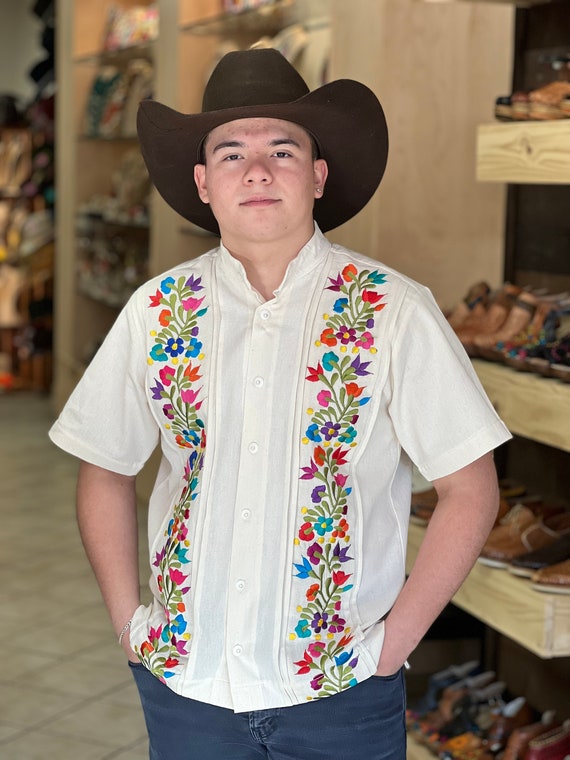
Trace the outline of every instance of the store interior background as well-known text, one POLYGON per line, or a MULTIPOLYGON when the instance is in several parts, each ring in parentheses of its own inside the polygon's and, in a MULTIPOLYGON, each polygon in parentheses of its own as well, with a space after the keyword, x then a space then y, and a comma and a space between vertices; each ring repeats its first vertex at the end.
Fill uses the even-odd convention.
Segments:
MULTIPOLYGON (((443 310, 452 309, 473 283, 484 279, 495 289, 504 279, 507 188, 502 182, 477 182, 475 148, 478 125, 492 121, 495 98, 512 90, 515 7, 509 3, 439 2, 403 0, 299 0, 301 17, 330 17, 330 78, 349 77, 365 82, 378 93, 388 118, 391 146, 388 169, 378 192, 361 215, 329 235, 332 239, 374 257, 429 286, 443 310)), ((101 0, 59 0, 57 31, 62 48, 57 73, 56 195, 53 258, 44 252, 36 264, 40 271, 50 266, 55 286, 53 293, 54 315, 53 352, 22 368, 29 390, 14 388, 0 394, 0 427, 4 427, 3 442, 7 445, 7 421, 17 426, 17 418, 4 411, 32 393, 31 409, 41 399, 43 424, 58 411, 79 377, 80 351, 94 344, 111 323, 115 312, 86 305, 75 293, 76 262, 74 236, 75 198, 89 196, 90 162, 98 162, 97 146, 76 141, 84 107, 85 89, 78 91, 75 76, 89 78, 89 74, 73 71, 73 5, 92 6, 99 23, 82 30, 89 39, 84 51, 94 52, 109 2, 101 0)), ((553 706, 566 718, 570 658, 544 659, 452 607, 413 657, 410 687, 422 691, 429 673, 454 662, 481 655, 494 665, 513 693, 524 693, 541 711, 553 706)), ((16 94, 24 103, 34 97, 36 86, 28 72, 47 56, 41 43, 42 23, 31 11, 33 0, 2 0, 0 7, 0 93, 16 94)), ((158 52, 157 88, 163 101, 183 110, 196 110, 196 98, 205 77, 208 59, 201 53, 215 49, 211 39, 201 39, 181 48, 177 61, 161 46, 158 52)), ((212 246, 212 240, 189 235, 161 200, 153 197, 150 275, 212 246)), ((520 463, 514 474, 531 472, 535 489, 547 477, 559 494, 567 488, 568 453, 536 446, 519 441, 520 463)), ((142 759, 139 737, 130 736, 133 746, 75 757, 142 759)), ((209 0, 181 2, 189 19, 198 17, 213 3, 209 0)), ((0 706, 16 677, 0 677, 0 706)), ((141 497, 147 492, 154 473, 151 466, 141 480, 141 497)), ((175 3, 161 2, 165 24, 170 22, 175 3)), ((4 724, 0 708, 0 757, 3 737, 16 736, 4 724)), ((26 754, 5 755, 9 758, 27 760, 26 754)), ((73 513, 73 503, 69 501, 65 520, 73 513)), ((107 157, 99 165, 99 170, 114 159, 107 157)), ((168 32, 171 42, 177 43, 171 27, 168 32)))

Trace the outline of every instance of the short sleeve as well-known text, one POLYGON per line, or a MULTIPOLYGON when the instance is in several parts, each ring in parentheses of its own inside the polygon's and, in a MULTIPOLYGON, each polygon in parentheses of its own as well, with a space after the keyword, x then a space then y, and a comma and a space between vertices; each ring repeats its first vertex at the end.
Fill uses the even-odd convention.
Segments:
POLYGON ((511 435, 493 408, 480 382, 464 349, 435 302, 429 290, 419 285, 409 285, 399 310, 391 350, 391 383, 393 391, 389 410, 400 444, 425 478, 431 481, 450 474, 469 464, 509 439, 511 435))
POLYGON ((139 472, 158 444, 159 430, 148 403, 145 386, 146 364, 144 325, 141 300, 136 293, 122 311, 49 432, 52 441, 67 452, 87 462, 121 474, 134 475, 139 472))

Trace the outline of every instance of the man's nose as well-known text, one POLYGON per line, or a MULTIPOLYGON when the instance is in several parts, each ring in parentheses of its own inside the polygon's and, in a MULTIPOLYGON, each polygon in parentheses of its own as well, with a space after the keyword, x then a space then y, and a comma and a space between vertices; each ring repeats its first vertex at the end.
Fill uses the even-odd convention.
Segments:
POLYGON ((271 173, 266 161, 261 158, 251 159, 248 165, 245 175, 245 179, 248 184, 252 184, 257 182, 266 183, 271 182, 271 173))

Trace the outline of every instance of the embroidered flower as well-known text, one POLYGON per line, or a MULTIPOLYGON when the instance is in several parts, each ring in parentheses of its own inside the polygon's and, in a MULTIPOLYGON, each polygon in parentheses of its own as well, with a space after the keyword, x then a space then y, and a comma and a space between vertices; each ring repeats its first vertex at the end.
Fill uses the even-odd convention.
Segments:
POLYGON ((313 674, 308 684, 310 691, 330 694, 348 688, 357 682, 355 675, 358 659, 348 647, 352 639, 345 612, 350 590, 354 559, 349 553, 351 504, 350 463, 351 453, 358 442, 360 409, 370 401, 370 393, 366 394, 366 378, 373 374, 372 362, 365 354, 376 354, 374 343, 375 314, 383 305, 384 295, 374 288, 385 281, 384 275, 348 264, 338 275, 329 278, 327 289, 339 294, 332 304, 332 313, 324 313, 325 324, 314 344, 322 350, 316 365, 308 367, 306 380, 316 385, 307 413, 310 417, 302 443, 310 448, 310 454, 300 466, 300 479, 317 481, 311 492, 311 507, 303 507, 301 525, 297 533, 296 550, 301 552, 294 563, 294 576, 305 588, 304 597, 298 597, 300 618, 291 637, 308 640, 302 660, 295 663, 298 675, 313 674), (338 346, 338 353, 328 349, 338 346))

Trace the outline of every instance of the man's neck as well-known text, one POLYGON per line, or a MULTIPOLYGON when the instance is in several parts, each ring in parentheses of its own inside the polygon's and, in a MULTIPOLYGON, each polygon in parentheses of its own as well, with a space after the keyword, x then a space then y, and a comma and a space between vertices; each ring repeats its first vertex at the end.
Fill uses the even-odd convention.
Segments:
POLYGON ((240 262, 244 268, 247 278, 251 285, 261 296, 265 300, 271 300, 284 279, 288 266, 297 256, 300 251, 312 236, 313 230, 310 235, 301 237, 297 241, 289 239, 282 241, 278 240, 258 242, 260 241, 242 243, 230 240, 229 244, 223 239, 224 244, 232 256, 240 262))

